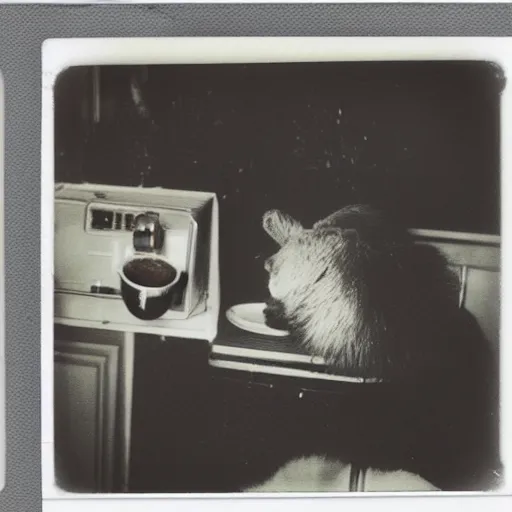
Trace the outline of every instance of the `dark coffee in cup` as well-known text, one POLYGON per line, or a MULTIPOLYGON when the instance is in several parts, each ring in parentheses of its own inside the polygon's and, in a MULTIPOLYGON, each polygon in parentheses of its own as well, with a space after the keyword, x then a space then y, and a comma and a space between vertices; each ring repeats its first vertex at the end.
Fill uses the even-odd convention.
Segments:
POLYGON ((123 300, 128 310, 139 319, 152 320, 159 318, 169 309, 173 298, 173 292, 181 276, 180 272, 171 265, 165 258, 157 256, 137 256, 125 263, 119 271, 121 279, 121 292, 123 300))
POLYGON ((141 286, 158 288, 166 285, 172 282, 175 278, 177 273, 175 268, 168 263, 160 259, 150 258, 139 258, 129 261, 124 267, 124 273, 127 278, 134 283, 141 286))

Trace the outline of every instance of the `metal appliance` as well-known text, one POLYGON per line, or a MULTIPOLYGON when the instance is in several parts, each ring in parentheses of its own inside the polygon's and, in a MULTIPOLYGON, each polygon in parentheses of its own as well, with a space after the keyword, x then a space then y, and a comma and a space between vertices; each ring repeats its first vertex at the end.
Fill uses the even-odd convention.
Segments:
POLYGON ((57 184, 55 190, 54 315, 57 323, 80 326, 188 337, 215 338, 219 306, 218 230, 218 202, 214 193, 150 188, 109 186, 86 184, 57 184), (167 312, 156 320, 141 320, 130 314, 120 294, 121 283, 118 271, 126 261, 138 253, 152 252, 162 255, 186 277, 167 312))

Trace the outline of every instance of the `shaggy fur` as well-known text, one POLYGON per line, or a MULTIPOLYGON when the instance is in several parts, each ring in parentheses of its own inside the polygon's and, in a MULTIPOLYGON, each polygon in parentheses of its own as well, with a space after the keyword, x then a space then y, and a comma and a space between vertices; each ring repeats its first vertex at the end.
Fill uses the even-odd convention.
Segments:
POLYGON ((314 225, 312 229, 305 229, 294 219, 279 211, 266 212, 263 227, 281 246, 280 251, 265 262, 269 275, 269 290, 272 297, 265 311, 268 325, 289 328, 294 337, 312 353, 324 357, 333 370, 348 375, 369 378, 395 379, 433 365, 437 367, 449 354, 451 348, 441 341, 443 328, 459 314, 456 276, 449 272, 446 262, 439 252, 430 246, 413 244, 406 230, 386 221, 384 216, 366 206, 352 206, 339 211, 314 225))
MULTIPOLYGON (((247 489, 246 492, 262 493, 281 492, 348 492, 350 488, 350 475, 351 465, 336 460, 323 457, 313 456, 300 458, 290 461, 277 471, 270 479, 259 485, 247 489)), ((434 491, 440 490, 424 479, 417 475, 402 470, 385 472, 367 468, 364 478, 363 491, 372 492, 417 492, 434 491)))
POLYGON ((336 454, 337 458, 381 469, 407 469, 420 474, 445 489, 461 490, 488 488, 499 466, 498 445, 498 378, 496 361, 492 358, 488 344, 473 317, 458 305, 458 278, 450 272, 443 256, 432 246, 414 243, 407 230, 387 220, 384 215, 366 206, 351 206, 333 214, 308 229, 285 213, 274 210, 265 213, 263 227, 281 248, 264 263, 269 275, 270 298, 264 311, 268 325, 289 330, 292 338, 314 355, 323 356, 330 372, 359 377, 383 379, 387 384, 377 384, 374 392, 366 388, 361 393, 361 401, 350 398, 341 409, 344 444, 334 434, 321 453, 336 454))

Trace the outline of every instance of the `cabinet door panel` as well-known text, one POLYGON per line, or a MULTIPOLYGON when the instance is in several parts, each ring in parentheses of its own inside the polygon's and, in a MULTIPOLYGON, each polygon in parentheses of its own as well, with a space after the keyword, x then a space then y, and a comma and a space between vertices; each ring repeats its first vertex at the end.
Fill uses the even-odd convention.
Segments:
POLYGON ((132 396, 134 356, 134 334, 107 330, 108 329, 94 329, 54 324, 55 340, 64 340, 55 343, 81 343, 88 340, 93 340, 95 345, 108 346, 107 350, 110 355, 109 360, 117 357, 117 391, 114 395, 116 403, 114 445, 113 449, 114 453, 113 478, 112 487, 114 491, 124 492, 128 491, 128 486, 131 422, 132 396), (118 350, 116 357, 115 350, 116 346, 118 350))
POLYGON ((102 445, 103 409, 103 395, 101 391, 105 378, 105 359, 95 356, 55 353, 55 404, 54 408, 55 420, 55 445, 57 481, 65 490, 84 491, 96 491, 100 490, 102 445))
MULTIPOLYGON (((90 438, 94 438, 95 453, 94 478, 82 476, 88 486, 83 490, 109 492, 113 491, 115 460, 115 440, 118 384, 119 347, 91 343, 55 341, 56 353, 62 364, 73 366, 94 365, 98 368, 98 376, 94 381, 90 375, 83 375, 68 369, 64 372, 60 370, 61 379, 56 372, 55 381, 55 417, 56 431, 55 436, 56 450, 64 459, 77 450, 68 444, 60 443, 59 436, 69 440, 70 433, 61 432, 64 427, 76 430, 71 441, 80 445, 85 442, 91 450, 90 438), (85 421, 73 408, 69 408, 69 402, 73 403, 76 410, 83 394, 90 401, 81 413, 89 415, 85 421), (91 401, 94 395, 94 416, 91 406, 91 401), (60 402, 67 404, 67 408, 60 405, 60 402), (63 426, 57 433, 59 423, 63 426), (90 489, 91 482, 94 482, 94 487, 90 489)), ((64 476, 74 474, 73 459, 62 469, 64 476)), ((81 480, 73 480, 72 484, 82 489, 84 486, 81 480)))

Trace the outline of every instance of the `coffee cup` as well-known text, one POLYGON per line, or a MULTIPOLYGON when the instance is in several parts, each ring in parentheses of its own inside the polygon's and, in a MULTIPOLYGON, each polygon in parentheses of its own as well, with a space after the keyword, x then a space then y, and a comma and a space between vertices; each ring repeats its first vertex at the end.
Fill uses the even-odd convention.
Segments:
POLYGON ((124 263, 119 272, 121 280, 121 292, 123 300, 128 309, 135 317, 145 320, 153 320, 161 317, 169 308, 172 301, 174 288, 180 278, 181 274, 166 258, 155 254, 140 254, 133 257, 124 263))

